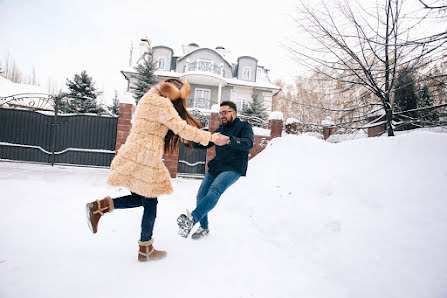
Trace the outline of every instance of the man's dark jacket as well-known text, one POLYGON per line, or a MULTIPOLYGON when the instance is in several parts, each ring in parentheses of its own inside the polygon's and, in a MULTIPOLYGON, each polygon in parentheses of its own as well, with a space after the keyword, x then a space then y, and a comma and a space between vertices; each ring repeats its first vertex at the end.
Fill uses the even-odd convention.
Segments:
POLYGON ((208 164, 208 171, 213 177, 217 177, 221 172, 228 171, 234 171, 238 173, 242 176, 245 176, 247 171, 249 150, 253 147, 253 143, 254 137, 252 127, 248 122, 242 121, 236 117, 234 121, 227 126, 221 125, 214 131, 230 137, 230 143, 222 146, 215 146, 216 156, 208 164))

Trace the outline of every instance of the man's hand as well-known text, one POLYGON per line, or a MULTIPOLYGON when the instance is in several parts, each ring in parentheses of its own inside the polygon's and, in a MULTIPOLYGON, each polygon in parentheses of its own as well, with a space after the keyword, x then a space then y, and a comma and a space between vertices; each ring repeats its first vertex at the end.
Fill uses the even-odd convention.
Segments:
POLYGON ((219 133, 214 133, 212 136, 212 140, 215 145, 221 146, 226 145, 230 138, 227 136, 223 135, 219 133))

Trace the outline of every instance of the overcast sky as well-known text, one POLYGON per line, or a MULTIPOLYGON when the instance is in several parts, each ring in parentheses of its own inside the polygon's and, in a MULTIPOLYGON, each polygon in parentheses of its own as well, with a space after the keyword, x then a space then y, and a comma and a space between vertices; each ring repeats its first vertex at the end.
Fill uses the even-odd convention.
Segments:
MULTIPOLYGON (((41 86, 48 88, 48 79, 58 82, 59 88, 65 88, 65 80, 85 69, 94 79, 97 89, 105 91, 105 99, 110 102, 116 88, 121 95, 127 84, 120 71, 128 67, 131 42, 136 45, 140 39, 147 36, 151 39, 153 45, 165 45, 177 50, 175 54, 181 55, 180 49, 183 44, 196 43, 203 47, 214 48, 222 45, 236 57, 248 55, 257 58, 259 64, 271 70, 269 78, 289 81, 296 75, 303 74, 298 64, 289 58, 287 51, 281 46, 291 38, 299 38, 292 16, 296 14, 296 0, 261 1, 257 0, 231 0, 221 1, 199 0, 195 1, 131 0, 122 1, 110 0, 0 0, 0 61, 4 64, 7 58, 13 59, 23 73, 31 74, 34 66, 41 86)), ((406 5, 412 3, 419 9, 420 5, 417 0, 405 0, 406 5)), ((363 4, 368 3, 372 6, 376 5, 376 0, 358 0, 363 4)))
POLYGON ((292 77, 296 72, 295 68, 280 45, 294 28, 290 16, 295 8, 294 0, 264 1, 252 1, 230 0, 217 2, 206 0, 191 1, 129 0, 125 1, 85 0, 67 1, 45 0, 0 0, 0 59, 4 64, 9 54, 24 73, 30 74, 34 65, 40 83, 46 87, 48 78, 58 81, 64 86, 65 80, 84 69, 95 79, 97 89, 103 89, 111 97, 114 89, 124 90, 126 82, 120 71, 128 66, 130 45, 132 41, 137 42, 141 37, 148 36, 155 45, 166 45, 179 50, 182 44, 196 43, 203 47, 223 46, 237 57, 247 55, 258 58, 259 64, 271 69, 271 79, 292 77))

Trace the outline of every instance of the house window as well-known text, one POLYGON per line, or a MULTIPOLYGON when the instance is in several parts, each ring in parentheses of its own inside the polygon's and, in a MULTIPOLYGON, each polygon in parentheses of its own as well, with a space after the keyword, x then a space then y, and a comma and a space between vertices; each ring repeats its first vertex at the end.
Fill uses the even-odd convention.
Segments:
POLYGON ((210 104, 210 100, 211 90, 209 89, 196 88, 195 91, 194 102, 193 107, 196 108, 200 108, 209 109, 210 104))
POLYGON ((251 68, 247 66, 243 67, 243 79, 246 80, 250 80, 251 74, 251 68))
POLYGON ((242 112, 244 109, 248 108, 250 95, 248 94, 236 94, 235 97, 234 101, 237 107, 238 111, 242 112))
POLYGON ((159 57, 158 60, 158 69, 160 69, 164 70, 165 68, 166 62, 166 58, 164 57, 159 57))

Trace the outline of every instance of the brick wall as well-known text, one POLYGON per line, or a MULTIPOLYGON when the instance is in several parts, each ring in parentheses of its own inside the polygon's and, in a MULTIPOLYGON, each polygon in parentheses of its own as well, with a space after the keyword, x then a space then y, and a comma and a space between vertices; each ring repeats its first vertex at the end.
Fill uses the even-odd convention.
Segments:
POLYGON ((178 167, 178 163, 179 149, 177 145, 177 149, 172 153, 165 153, 163 156, 163 161, 165 165, 169 171, 171 178, 176 178, 177 176, 178 167))
POLYGON ((324 140, 327 140, 331 135, 335 134, 336 130, 336 128, 334 127, 325 127, 327 126, 323 127, 323 136, 324 140))
POLYGON ((253 158, 254 157, 265 149, 265 148, 272 138, 271 136, 263 136, 255 135, 254 137, 254 141, 253 148, 250 150, 249 155, 249 159, 253 158))
MULTIPOLYGON (((132 115, 135 110, 135 105, 120 103, 119 117, 118 121, 116 145, 116 152, 118 152, 119 148, 124 144, 130 132, 132 115)), ((269 125, 271 132, 270 136, 261 136, 255 135, 253 148, 250 150, 249 159, 251 159, 263 150, 271 139, 282 135, 283 121, 281 120, 270 120, 269 125)), ((168 169, 172 178, 177 177, 179 149, 172 153, 165 153, 163 156, 164 163, 168 169)), ((209 128, 211 132, 212 132, 218 128, 220 124, 220 120, 217 113, 211 113, 209 128)), ((214 147, 209 148, 207 154, 207 163, 215 157, 215 151, 214 147)))
MULTIPOLYGON (((253 147, 249 153, 249 160, 255 156, 265 149, 270 140, 276 137, 281 137, 283 128, 283 120, 269 120, 269 127, 271 131, 270 136, 266 136, 254 135, 254 142, 253 147)), ((212 112, 210 118, 210 123, 209 128, 211 132, 218 128, 220 124, 220 120, 218 114, 219 113, 212 112)), ((215 146, 208 149, 207 156, 207 163, 215 157, 215 146)))
POLYGON ((132 126, 131 121, 133 113, 135 109, 135 106, 131 104, 120 103, 119 108, 119 115, 117 129, 117 135, 115 152, 117 153, 119 149, 125 142, 130 132, 131 126, 132 126))
POLYGON ((379 136, 386 132, 386 124, 381 124, 376 126, 370 127, 368 127, 368 137, 374 137, 379 136))

